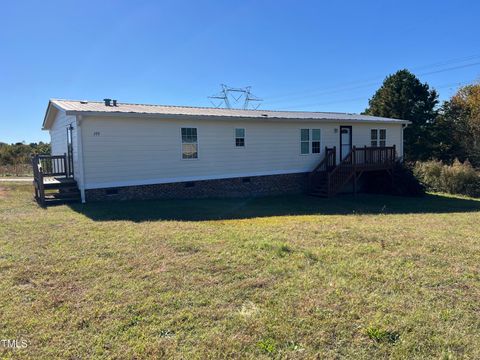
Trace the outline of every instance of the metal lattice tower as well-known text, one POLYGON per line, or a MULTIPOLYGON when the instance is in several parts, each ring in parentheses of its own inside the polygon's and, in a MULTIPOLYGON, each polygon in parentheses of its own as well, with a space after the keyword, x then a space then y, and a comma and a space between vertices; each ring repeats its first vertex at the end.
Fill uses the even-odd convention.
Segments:
POLYGON ((229 87, 225 84, 221 84, 222 90, 218 94, 207 97, 210 99, 222 100, 221 102, 216 104, 211 100, 214 107, 219 108, 223 105, 228 109, 236 108, 251 109, 258 109, 262 100, 251 93, 251 86, 240 88, 229 87), (232 106, 232 99, 234 104, 238 104, 241 99, 243 99, 243 107, 232 106), (255 107, 251 105, 252 102, 259 102, 255 107))

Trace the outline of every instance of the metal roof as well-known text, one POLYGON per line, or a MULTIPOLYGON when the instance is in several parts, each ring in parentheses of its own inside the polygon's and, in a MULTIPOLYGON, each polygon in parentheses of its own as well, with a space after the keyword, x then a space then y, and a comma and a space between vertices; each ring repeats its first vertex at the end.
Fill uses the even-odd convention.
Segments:
MULTIPOLYGON (((274 110, 252 110, 181 106, 158 105, 123 103, 118 102, 116 106, 106 106, 103 101, 73 100, 52 99, 49 103, 56 107, 65 110, 67 114, 92 115, 106 115, 125 114, 152 116, 176 116, 199 117, 239 118, 243 119, 304 120, 321 120, 362 122, 397 123, 402 123, 407 124, 409 121, 404 120, 347 113, 325 112, 288 111, 274 110)), ((44 121, 44 128, 46 124, 44 121)))

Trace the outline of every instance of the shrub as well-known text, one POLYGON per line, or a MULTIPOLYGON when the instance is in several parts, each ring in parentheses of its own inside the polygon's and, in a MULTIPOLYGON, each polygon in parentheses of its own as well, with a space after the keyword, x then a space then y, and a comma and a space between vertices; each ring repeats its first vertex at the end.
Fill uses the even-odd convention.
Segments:
POLYGON ((427 186, 429 190, 434 191, 445 192, 453 194, 461 194, 475 197, 480 196, 480 175, 472 166, 468 161, 468 160, 462 163, 456 159, 451 166, 438 161, 417 162, 414 168, 414 172, 418 179, 427 186))
POLYGON ((367 193, 376 193, 389 194, 403 196, 415 196, 413 197, 423 196, 425 192, 425 188, 413 173, 412 168, 409 164, 397 162, 391 175, 383 171, 381 172, 373 172, 365 174, 365 183, 364 188, 367 193))
POLYGON ((414 174, 420 182, 422 182, 429 190, 434 191, 442 191, 441 178, 442 174, 443 164, 441 161, 428 161, 426 162, 416 162, 413 169, 414 174))

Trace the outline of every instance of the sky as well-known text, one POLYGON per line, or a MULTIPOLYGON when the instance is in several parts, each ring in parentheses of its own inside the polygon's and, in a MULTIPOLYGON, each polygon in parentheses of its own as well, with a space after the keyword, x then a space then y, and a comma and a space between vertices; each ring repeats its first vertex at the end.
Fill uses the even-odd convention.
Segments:
POLYGON ((441 100, 448 99, 458 87, 480 79, 480 27, 478 21, 480 2, 472 1, 419 0, 337 1, 263 0, 219 1, 124 1, 120 0, 84 1, 2 1, 0 19, 0 143, 49 141, 48 132, 40 130, 49 98, 101 100, 111 98, 124 102, 198 106, 213 106, 208 96, 219 93, 221 83, 234 87, 251 86, 253 94, 263 99, 260 109, 354 112, 358 113, 366 109, 370 98, 386 76, 406 67, 439 92, 441 100))

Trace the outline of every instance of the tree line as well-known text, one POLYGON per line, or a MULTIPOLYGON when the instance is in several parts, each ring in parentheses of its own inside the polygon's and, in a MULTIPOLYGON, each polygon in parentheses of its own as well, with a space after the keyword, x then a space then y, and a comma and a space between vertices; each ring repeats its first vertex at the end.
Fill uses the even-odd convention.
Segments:
POLYGON ((423 83, 413 74, 409 70, 404 69, 386 77, 382 85, 369 101, 369 105, 363 114, 408 120, 412 122, 404 131, 404 156, 406 161, 415 161, 438 160, 451 164, 457 159, 462 162, 469 162, 475 167, 480 168, 480 83, 474 83, 462 87, 448 100, 440 104, 436 90, 431 88, 427 83, 423 83))
POLYGON ((40 142, 36 143, 31 143, 27 144, 22 142, 12 144, 0 143, 0 166, 10 165, 13 166, 30 163, 31 155, 36 154, 50 154, 51 147, 49 143, 40 142))

